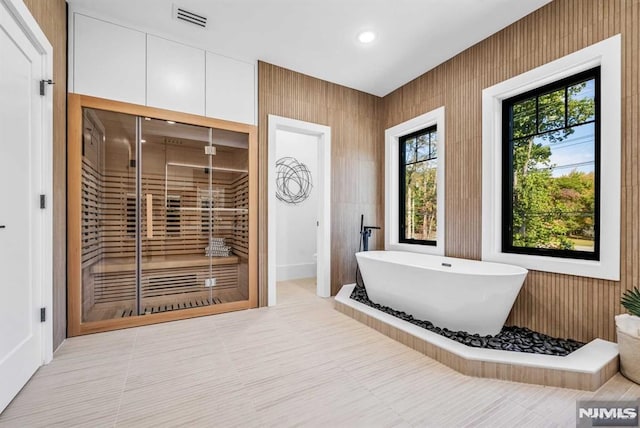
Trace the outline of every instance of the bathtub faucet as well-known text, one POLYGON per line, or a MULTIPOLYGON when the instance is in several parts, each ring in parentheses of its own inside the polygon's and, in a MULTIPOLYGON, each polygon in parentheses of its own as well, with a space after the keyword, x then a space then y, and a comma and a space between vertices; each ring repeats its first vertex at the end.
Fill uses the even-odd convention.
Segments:
POLYGON ((361 247, 362 251, 368 251, 368 242, 374 229, 380 230, 380 227, 374 226, 364 226, 364 214, 361 214, 360 230, 361 240, 361 247))
POLYGON ((368 242, 373 230, 376 229, 376 230, 380 230, 382 228, 375 226, 363 226, 361 233, 362 237, 362 241, 363 251, 368 251, 368 242))

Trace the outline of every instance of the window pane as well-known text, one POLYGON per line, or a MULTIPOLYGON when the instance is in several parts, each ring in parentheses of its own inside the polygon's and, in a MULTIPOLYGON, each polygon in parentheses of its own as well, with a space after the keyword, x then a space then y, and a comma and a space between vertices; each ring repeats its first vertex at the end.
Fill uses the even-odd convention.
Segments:
POLYGON ((556 177, 565 174, 574 169, 584 172, 590 172, 594 171, 595 165, 595 123, 589 123, 583 125, 567 128, 564 133, 567 136, 560 140, 555 140, 547 141, 544 134, 540 139, 544 145, 549 146, 551 152, 550 159, 553 166, 553 175, 556 177))
POLYGON ((411 138, 406 141, 405 146, 405 163, 412 163, 416 161, 415 153, 416 147, 416 140, 415 138, 411 138))
POLYGON ((505 208, 502 233, 503 251, 548 256, 578 258, 597 260, 599 255, 598 224, 599 203, 596 197, 598 170, 598 151, 600 147, 598 131, 597 99, 599 69, 593 69, 557 83, 529 92, 524 100, 516 98, 504 101, 504 108, 510 113, 508 127, 510 132, 503 136, 505 147, 511 154, 502 159, 509 171, 504 177, 506 189, 503 202, 505 208))
POLYGON ((430 159, 434 159, 437 158, 437 133, 438 132, 434 131, 429 134, 430 136, 429 142, 430 148, 430 159))
POLYGON ((542 95, 538 99, 539 106, 538 109, 538 120, 539 122, 538 131, 543 132, 563 128, 565 125, 565 91, 564 88, 542 95))
POLYGON ((595 126, 593 122, 585 125, 568 128, 561 133, 550 133, 518 140, 513 142, 513 217, 512 238, 513 246, 520 247, 594 252, 595 222, 595 126))
POLYGON ((437 194, 436 190, 437 166, 437 161, 433 160, 418 163, 406 166, 405 175, 405 226, 404 235, 405 239, 424 240, 436 241, 437 227, 437 194))
POLYGON ((417 137, 417 156, 416 161, 423 161, 429 159, 430 154, 429 151, 429 134, 425 134, 417 137))
POLYGON ((512 134, 512 138, 520 138, 526 136, 532 135, 536 133, 536 98, 535 97, 516 103, 512 107, 512 125, 511 130, 512 134))
POLYGON ((587 81, 568 87, 568 125, 574 125, 594 120, 595 116, 595 78, 587 81))

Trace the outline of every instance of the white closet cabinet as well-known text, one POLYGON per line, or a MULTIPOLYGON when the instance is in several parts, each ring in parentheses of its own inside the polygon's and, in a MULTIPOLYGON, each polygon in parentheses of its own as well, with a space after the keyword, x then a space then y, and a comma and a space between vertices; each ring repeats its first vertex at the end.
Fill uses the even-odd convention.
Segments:
POLYGON ((78 12, 72 12, 70 16, 69 91, 74 93, 204 116, 253 125, 257 125, 256 65, 217 54, 85 15, 78 12))
POLYGON ((206 116, 249 124, 256 124, 255 115, 255 65, 230 58, 207 52, 206 57, 206 116))
POLYGON ((195 114, 205 116, 205 51, 151 35, 147 35, 147 100, 146 105, 175 111, 195 114))
POLYGON ((73 48, 73 71, 72 92, 138 104, 145 104, 145 33, 134 30, 76 13, 74 17, 73 48))

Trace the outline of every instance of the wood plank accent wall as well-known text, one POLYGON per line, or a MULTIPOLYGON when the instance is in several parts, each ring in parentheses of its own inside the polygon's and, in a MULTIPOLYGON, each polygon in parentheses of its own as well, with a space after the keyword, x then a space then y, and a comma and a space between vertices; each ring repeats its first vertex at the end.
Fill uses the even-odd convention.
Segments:
MULTIPOLYGON (((379 139, 382 131, 379 118, 380 98, 263 62, 258 63, 259 154, 259 300, 261 307, 267 304, 267 257, 273 255, 267 255, 267 213, 268 119, 269 114, 330 126, 332 134, 331 173, 331 230, 331 282, 332 294, 336 294, 342 285, 354 282, 356 265, 354 254, 358 250, 360 215, 364 213, 366 224, 382 225, 384 217, 384 187, 382 169, 384 153, 384 146, 379 139)), ((372 248, 383 248, 383 234, 374 232, 372 248)))
POLYGON ((53 49, 53 99, 53 250, 53 350, 57 348, 66 337, 66 110, 66 99, 67 87, 66 83, 67 67, 67 16, 65 0, 24 0, 24 2, 52 45, 53 49))
MULTIPOLYGON (((531 271, 512 311, 508 323, 529 327, 548 334, 587 341, 596 337, 615 340, 614 315, 623 311, 619 304, 621 292, 640 284, 640 216, 640 176, 638 165, 640 129, 639 121, 640 89, 640 0, 556 0, 467 50, 383 98, 383 128, 387 128, 441 106, 445 106, 447 134, 446 182, 447 186, 446 203, 447 223, 445 248, 448 256, 481 259, 482 152, 481 93, 483 89, 619 33, 622 33, 622 192, 621 281, 616 282, 565 275, 531 271)), ((382 135, 377 143, 383 145, 382 135)))

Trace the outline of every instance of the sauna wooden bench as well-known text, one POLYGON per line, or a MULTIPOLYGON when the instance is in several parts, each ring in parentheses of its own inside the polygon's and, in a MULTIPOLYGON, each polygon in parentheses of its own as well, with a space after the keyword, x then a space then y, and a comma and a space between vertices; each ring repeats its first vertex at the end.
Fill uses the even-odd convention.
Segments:
MULTIPOLYGON (((209 266, 210 261, 213 266, 230 265, 239 264, 239 256, 217 257, 209 257, 202 255, 176 255, 172 256, 155 256, 142 259, 142 270, 171 269, 185 267, 194 267, 209 266)), ((135 271, 136 267, 135 258, 129 257, 124 257, 120 258, 108 258, 96 263, 90 268, 92 274, 113 273, 135 271)))

